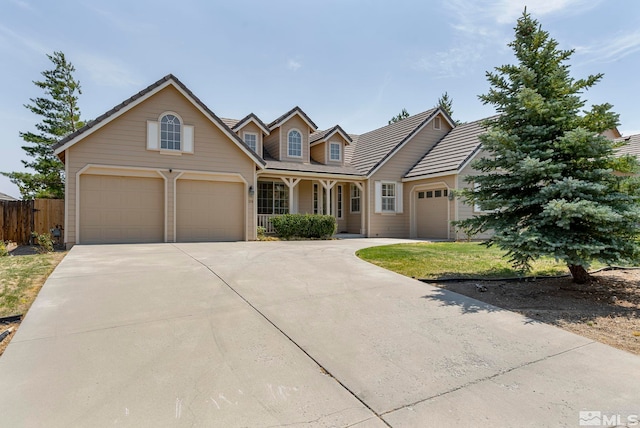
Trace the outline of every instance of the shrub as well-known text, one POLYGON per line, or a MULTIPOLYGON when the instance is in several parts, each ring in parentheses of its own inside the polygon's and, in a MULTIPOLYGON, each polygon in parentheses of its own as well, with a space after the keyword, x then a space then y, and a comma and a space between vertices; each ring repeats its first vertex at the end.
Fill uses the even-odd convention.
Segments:
POLYGON ((263 238, 266 234, 266 228, 262 226, 258 226, 257 229, 257 234, 258 238, 263 238))
POLYGON ((4 241, 0 241, 0 257, 8 256, 9 254, 6 243, 4 241))
POLYGON ((32 236, 35 238, 36 242, 39 246, 38 251, 40 253, 48 253, 54 251, 54 245, 52 240, 50 236, 46 234, 38 234, 34 232, 32 236))
POLYGON ((337 224, 335 218, 329 215, 293 214, 286 214, 272 218, 272 223, 277 234, 281 237, 287 239, 292 237, 309 238, 328 238, 334 234, 337 228, 337 224))

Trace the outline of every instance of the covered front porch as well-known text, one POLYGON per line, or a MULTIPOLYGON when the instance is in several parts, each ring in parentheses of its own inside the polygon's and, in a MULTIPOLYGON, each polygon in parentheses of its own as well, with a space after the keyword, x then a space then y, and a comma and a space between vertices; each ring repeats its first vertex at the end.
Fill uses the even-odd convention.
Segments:
POLYGON ((366 236, 366 219, 365 182, 351 177, 330 177, 299 176, 270 174, 259 176, 255 193, 257 217, 257 226, 264 228, 265 233, 274 233, 271 219, 276 216, 284 214, 328 214, 336 217, 337 227, 337 234, 353 234, 366 236))

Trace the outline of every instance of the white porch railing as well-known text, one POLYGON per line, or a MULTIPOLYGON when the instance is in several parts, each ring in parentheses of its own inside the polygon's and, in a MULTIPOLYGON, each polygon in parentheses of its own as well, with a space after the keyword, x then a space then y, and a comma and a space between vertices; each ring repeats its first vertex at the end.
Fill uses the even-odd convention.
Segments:
POLYGON ((257 217, 257 226, 260 227, 264 227, 265 229, 265 233, 275 233, 275 231, 271 221, 272 218, 278 216, 278 214, 258 214, 257 217))

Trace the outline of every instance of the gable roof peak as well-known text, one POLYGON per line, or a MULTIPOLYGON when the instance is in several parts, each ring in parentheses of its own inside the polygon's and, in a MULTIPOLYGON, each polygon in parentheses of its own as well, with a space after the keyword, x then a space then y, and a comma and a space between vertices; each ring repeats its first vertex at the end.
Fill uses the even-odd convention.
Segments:
POLYGON ((269 122, 268 129, 273 130, 291 118, 292 116, 297 115, 301 117, 314 132, 319 128, 317 126, 309 117, 299 106, 295 106, 290 110, 279 117, 270 123, 269 122))

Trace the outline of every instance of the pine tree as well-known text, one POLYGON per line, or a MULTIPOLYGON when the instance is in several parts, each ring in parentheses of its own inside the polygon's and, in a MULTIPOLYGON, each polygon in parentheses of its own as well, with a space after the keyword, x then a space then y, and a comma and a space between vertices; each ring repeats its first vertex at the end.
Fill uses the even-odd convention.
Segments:
POLYGON ((393 123, 398 122, 410 116, 410 115, 404 107, 401 112, 396 116, 392 117, 388 122, 389 125, 393 123))
POLYGON ((608 264, 638 261, 638 226, 640 222, 638 179, 630 174, 638 172, 638 161, 632 157, 618 158, 615 154, 616 144, 599 134, 618 125, 618 115, 612 112, 609 104, 597 105, 583 112, 585 102, 579 95, 600 81, 603 75, 599 74, 576 80, 570 76, 568 61, 574 51, 558 49, 558 44, 525 10, 515 29, 515 40, 510 43, 518 63, 499 67, 486 75, 491 86, 488 93, 479 97, 482 101, 495 107, 499 116, 485 122, 488 131, 479 138, 487 155, 471 165, 483 174, 468 179, 473 186, 461 192, 467 203, 478 205, 487 214, 459 222, 458 226, 472 233, 494 230, 493 236, 487 243, 504 249, 516 267, 528 270, 532 261, 542 256, 551 256, 566 263, 576 283, 586 283, 590 278, 586 270, 595 259, 608 264))
POLYGON ((453 100, 449 97, 447 92, 445 91, 442 95, 438 100, 437 107, 439 107, 443 110, 451 117, 453 117, 453 111, 452 104, 453 100))
MULTIPOLYGON (((449 97, 448 92, 445 91, 442 95, 438 100, 436 107, 438 107, 445 111, 449 116, 449 117, 453 119, 453 99, 449 97)), ((458 120, 454 120, 454 124, 459 125, 463 123, 458 120)))
POLYGON ((32 160, 22 160, 23 166, 36 172, 20 172, 2 173, 18 186, 23 199, 38 198, 64 198, 64 166, 53 152, 52 146, 62 138, 78 129, 82 126, 78 104, 78 96, 81 92, 80 83, 72 77, 75 69, 62 52, 54 52, 53 55, 46 55, 56 68, 43 71, 44 80, 32 82, 44 91, 45 97, 30 98, 31 103, 24 106, 32 112, 41 117, 42 121, 35 125, 37 132, 21 132, 20 137, 28 144, 21 147, 32 160))

